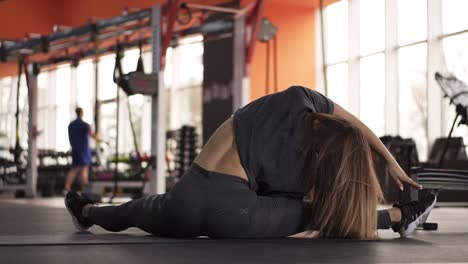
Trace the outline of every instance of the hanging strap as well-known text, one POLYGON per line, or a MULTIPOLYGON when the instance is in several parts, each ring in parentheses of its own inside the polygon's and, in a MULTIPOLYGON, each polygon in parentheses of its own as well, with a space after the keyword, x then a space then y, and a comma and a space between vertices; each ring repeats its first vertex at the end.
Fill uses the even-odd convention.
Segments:
MULTIPOLYGON (((134 147, 136 152, 139 167, 141 167, 141 158, 137 140, 133 121, 133 117, 130 103, 129 96, 127 96, 127 109, 128 109, 130 125, 132 134, 134 147)), ((142 58, 142 42, 143 41, 139 40, 139 57, 138 59, 136 71, 144 73, 144 68, 142 58)))
POLYGON ((20 94, 21 78, 23 67, 23 58, 19 56, 18 61, 18 73, 17 84, 16 99, 16 103, 15 122, 16 120, 15 127, 15 133, 16 133, 15 137, 14 158, 15 163, 18 163, 19 161, 20 156, 21 152, 20 140, 19 123, 19 104, 20 94))
POLYGON ((117 42, 115 50, 116 52, 115 65, 113 75, 113 80, 117 85, 120 88, 128 95, 133 95, 133 92, 129 90, 128 84, 128 80, 124 74, 123 71, 121 62, 123 55, 122 57, 123 50, 121 44, 117 42))
POLYGON ((140 72, 142 73, 146 72, 144 70, 143 60, 142 58, 143 52, 142 47, 143 45, 142 40, 139 40, 139 44, 138 42, 139 48, 139 56, 137 64, 136 72, 140 72))
POLYGON ((118 86, 120 85, 120 81, 123 75, 123 72, 121 64, 121 58, 122 60, 121 51, 121 46, 117 41, 115 50, 116 52, 115 64, 113 74, 113 80, 118 86))
POLYGON ((134 147, 139 161, 141 160, 137 139, 133 121, 133 117, 130 102, 128 95, 127 98, 127 105, 129 116, 129 120, 132 134, 134 147))
MULTIPOLYGON (((116 45, 116 54, 115 65, 113 75, 113 80, 117 85, 117 89, 122 88, 127 94, 127 105, 129 116, 129 120, 133 139, 134 147, 137 154, 138 161, 140 161, 140 155, 133 122, 133 118, 129 98, 129 94, 125 87, 124 80, 121 78, 124 76, 121 63, 122 55, 121 56, 122 51, 121 46, 118 42, 116 45)), ((139 62, 140 64, 141 54, 141 45, 140 47, 140 57, 139 62)), ((137 68, 138 70, 138 65, 137 68)))

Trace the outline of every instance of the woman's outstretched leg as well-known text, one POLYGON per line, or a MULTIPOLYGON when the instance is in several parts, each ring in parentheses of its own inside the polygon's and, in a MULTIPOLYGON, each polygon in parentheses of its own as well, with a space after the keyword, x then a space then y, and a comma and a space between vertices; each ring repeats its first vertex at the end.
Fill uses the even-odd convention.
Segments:
MULTIPOLYGON (((393 221, 393 223, 399 221, 397 222, 401 221, 395 218, 395 217, 392 219, 391 215, 395 215, 397 214, 397 212, 393 213, 392 211, 400 210, 397 208, 388 208, 390 209, 383 210, 379 210, 377 213, 377 229, 390 229, 393 221)), ((400 215, 400 220, 401 218, 401 213, 400 215)))
POLYGON ((100 207, 92 205, 85 206, 82 212, 83 217, 93 224, 95 224, 111 232, 119 232, 131 227, 137 227, 148 233, 160 233, 162 228, 164 218, 162 205, 166 195, 153 195, 133 200, 117 206, 104 206, 100 207))
POLYGON ((413 201, 407 202, 401 202, 388 209, 378 211, 377 220, 377 229, 388 229, 392 228, 396 232, 400 233, 401 237, 405 237, 411 234, 416 228, 420 224, 426 219, 432 209, 437 201, 437 197, 433 194, 430 194, 420 200, 413 201))
POLYGON ((69 192, 65 199, 65 204, 72 217, 74 225, 80 230, 86 230, 94 224, 95 224, 109 231, 115 232, 122 231, 131 227, 135 227, 152 234, 161 236, 184 237, 193 237, 199 235, 202 219, 203 194, 207 187, 200 184, 204 181, 204 176, 198 174, 192 169, 183 176, 182 178, 170 192, 164 194, 147 196, 139 199, 133 200, 118 206, 106 206, 98 207, 89 199, 74 192, 69 192))
POLYGON ((149 196, 134 200, 128 202, 118 206, 105 206, 99 207, 86 197, 78 195, 76 192, 69 192, 65 199, 65 204, 68 210, 71 214, 73 218, 73 222, 76 228, 82 231, 86 230, 94 224, 95 224, 109 231, 116 232, 122 231, 131 227, 136 227, 141 229, 146 232, 155 234, 162 233, 170 227, 164 225, 164 205, 166 194, 149 196))

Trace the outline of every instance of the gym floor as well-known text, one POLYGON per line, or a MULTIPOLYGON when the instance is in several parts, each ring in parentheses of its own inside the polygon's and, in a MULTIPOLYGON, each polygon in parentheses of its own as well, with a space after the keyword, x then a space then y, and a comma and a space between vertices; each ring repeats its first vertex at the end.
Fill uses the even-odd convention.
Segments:
POLYGON ((224 240, 203 238, 193 239, 174 239, 151 236, 134 228, 120 233, 110 233, 98 227, 94 227, 88 232, 79 233, 74 229, 69 215, 63 205, 63 200, 59 198, 30 200, 12 199, 0 199, 0 211, 3 212, 0 218, 0 263, 150 263, 220 263, 303 263, 307 262, 334 263, 340 262, 355 263, 457 263, 468 261, 468 208, 435 208, 428 221, 439 223, 439 231, 418 231, 410 238, 402 239, 390 231, 380 232, 381 241, 355 241, 315 239, 251 239, 247 240, 233 239, 224 240))

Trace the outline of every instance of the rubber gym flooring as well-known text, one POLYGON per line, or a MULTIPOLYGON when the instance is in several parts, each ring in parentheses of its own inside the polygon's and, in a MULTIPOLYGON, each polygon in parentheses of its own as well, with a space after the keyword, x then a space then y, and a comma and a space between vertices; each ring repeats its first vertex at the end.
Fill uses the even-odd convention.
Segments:
POLYGON ((94 226, 89 233, 76 233, 61 199, 16 199, 0 199, 0 263, 68 263, 224 263, 337 263, 453 263, 468 262, 468 208, 435 208, 428 220, 439 223, 439 230, 435 231, 418 230, 411 238, 402 239, 390 231, 380 232, 382 239, 378 241, 363 241, 316 239, 211 239, 207 238, 189 239, 172 239, 151 236, 134 228, 120 233, 111 233, 94 226))

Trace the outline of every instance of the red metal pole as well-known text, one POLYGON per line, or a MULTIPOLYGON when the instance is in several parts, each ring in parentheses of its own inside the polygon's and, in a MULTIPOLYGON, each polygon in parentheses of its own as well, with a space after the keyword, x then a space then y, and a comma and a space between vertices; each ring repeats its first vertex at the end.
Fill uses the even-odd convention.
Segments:
POLYGON ((166 27, 166 32, 163 33, 163 42, 161 48, 161 70, 164 70, 165 65, 165 61, 167 49, 169 46, 173 36, 174 27, 177 15, 178 10, 180 5, 180 1, 178 0, 173 0, 169 2, 169 12, 168 23, 166 27))
POLYGON ((245 61, 246 65, 246 70, 245 75, 249 77, 250 71, 250 66, 252 59, 255 46, 257 41, 257 37, 260 23, 263 12, 265 0, 257 0, 257 2, 252 14, 250 18, 249 19, 249 23, 252 28, 249 43, 246 44, 246 57, 245 61))

